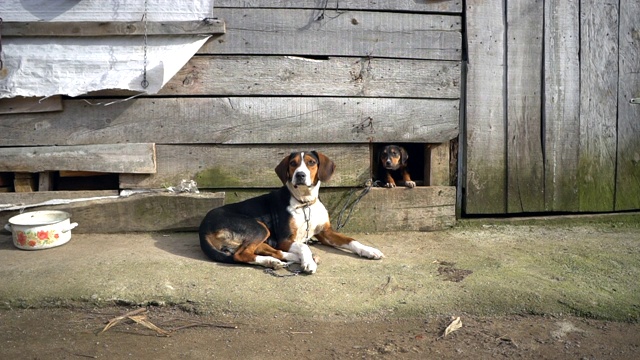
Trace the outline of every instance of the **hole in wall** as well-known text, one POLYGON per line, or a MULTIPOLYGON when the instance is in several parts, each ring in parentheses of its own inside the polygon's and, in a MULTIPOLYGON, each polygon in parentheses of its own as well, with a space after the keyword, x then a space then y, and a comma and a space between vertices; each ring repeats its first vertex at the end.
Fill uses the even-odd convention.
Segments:
POLYGON ((371 163, 372 178, 377 181, 385 182, 386 170, 380 160, 380 154, 385 146, 390 145, 398 145, 405 149, 408 153, 407 168, 412 180, 416 183, 417 186, 424 186, 429 185, 427 180, 425 182, 425 174, 428 174, 428 162, 425 162, 428 145, 424 143, 373 143, 372 145, 371 152, 372 156, 371 163))

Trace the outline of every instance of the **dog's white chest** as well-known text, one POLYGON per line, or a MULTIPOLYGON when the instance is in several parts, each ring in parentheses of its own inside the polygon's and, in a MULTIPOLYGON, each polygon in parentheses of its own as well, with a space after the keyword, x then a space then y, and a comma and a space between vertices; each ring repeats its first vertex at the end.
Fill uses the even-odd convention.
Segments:
POLYGON ((306 242, 313 236, 323 230, 325 226, 329 223, 329 219, 327 210, 321 202, 317 200, 314 204, 307 206, 301 206, 292 202, 288 209, 293 218, 293 222, 296 229, 297 229, 295 241, 298 242, 306 242))

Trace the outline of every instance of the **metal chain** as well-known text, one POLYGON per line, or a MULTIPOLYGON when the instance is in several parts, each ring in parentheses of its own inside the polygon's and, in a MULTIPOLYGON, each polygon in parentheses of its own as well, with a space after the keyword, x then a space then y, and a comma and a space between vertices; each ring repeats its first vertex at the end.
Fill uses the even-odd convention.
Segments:
POLYGON ((306 224, 306 229, 305 242, 309 240, 310 217, 311 213, 310 205, 307 202, 303 208, 302 207, 303 214, 306 224), (308 216, 306 211, 306 210, 308 210, 308 216))
POLYGON ((1 71, 4 67, 3 57, 2 44, 2 32, 3 20, 0 16, 0 69, 1 71))
POLYGON ((148 14, 148 0, 145 0, 144 5, 144 12, 143 16, 144 28, 144 45, 143 49, 144 53, 143 62, 143 79, 141 83, 142 88, 146 89, 149 85, 147 78, 147 71, 148 59, 147 55, 148 47, 148 37, 147 20, 148 14))
POLYGON ((371 189, 375 184, 371 178, 365 182, 364 187, 361 193, 357 196, 355 200, 351 204, 351 199, 354 194, 357 190, 357 188, 353 188, 350 192, 349 196, 342 209, 338 215, 336 223, 336 230, 339 230, 346 225, 350 218, 355 207, 360 201, 371 189), (342 220, 346 210, 350 205, 351 207, 344 222, 342 220))

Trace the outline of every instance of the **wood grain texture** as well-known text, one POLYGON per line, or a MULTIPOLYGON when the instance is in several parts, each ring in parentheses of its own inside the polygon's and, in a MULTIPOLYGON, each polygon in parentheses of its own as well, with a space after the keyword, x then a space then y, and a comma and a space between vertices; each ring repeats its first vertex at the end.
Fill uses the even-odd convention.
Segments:
POLYGON ((353 58, 332 58, 325 60, 318 60, 296 57, 272 56, 198 56, 191 59, 163 88, 159 94, 163 96, 170 95, 224 95, 246 96, 257 95, 280 96, 353 96, 376 97, 440 98, 460 98, 460 63, 455 61, 428 61, 399 59, 353 58))
POLYGON ((62 96, 52 96, 45 98, 27 98, 21 97, 0 99, 0 114, 13 114, 22 113, 45 112, 63 111, 62 96))
MULTIPOLYGON (((111 199, 92 200, 61 205, 29 208, 33 211, 42 210, 62 210, 71 213, 71 221, 79 224, 72 233, 110 233, 172 231, 192 231, 197 229, 203 218, 209 210, 224 205, 224 193, 177 194, 163 193, 151 193, 149 194, 139 194, 111 199)), ((17 211, 5 211, 0 213, 0 221, 20 213, 17 211)))
POLYGON ((451 60, 460 60, 462 43, 461 30, 461 17, 457 15, 444 15, 351 11, 287 9, 227 8, 218 8, 214 13, 226 22, 226 34, 210 41, 199 50, 199 54, 263 54, 335 56, 382 57, 451 60))
POLYGON ((502 3, 477 0, 466 1, 469 59, 467 80, 466 111, 466 173, 465 186, 466 190, 463 206, 465 213, 472 214, 506 213, 506 166, 505 87, 505 65, 504 58, 505 34, 502 3))
POLYGON ((507 172, 508 176, 507 199, 507 212, 514 213, 544 211, 544 170, 542 140, 542 116, 541 111, 542 93, 543 25, 544 17, 542 0, 522 0, 507 2, 507 90, 507 172))
POLYGON ((157 145, 158 163, 158 173, 151 175, 142 175, 124 174, 120 176, 120 188, 131 189, 162 188, 178 185, 183 179, 196 181, 200 189, 240 188, 252 188, 279 187, 283 185, 273 170, 283 158, 294 151, 304 151, 317 150, 328 156, 336 165, 336 171, 330 181, 322 186, 361 186, 370 176, 369 145, 322 145, 231 146, 189 145, 157 145))
POLYGON ((37 172, 63 170, 78 171, 92 171, 110 173, 156 173, 155 143, 129 143, 127 144, 106 144, 75 146, 56 146, 0 148, 0 171, 13 172, 37 172))
MULTIPOLYGON (((37 145, 68 145, 125 143, 198 144, 252 144, 359 143, 401 141, 409 142, 440 143, 458 136, 459 101, 451 99, 336 98, 325 97, 307 98, 236 97, 232 98, 154 98, 137 99, 116 103, 107 107, 90 104, 82 100, 65 100, 65 113, 35 114, 21 114, 13 116, 11 125, 6 127, 0 135, 0 142, 6 146, 30 144, 37 145)), ((101 99, 101 103, 110 103, 112 99, 101 99)))
POLYGON ((578 169, 578 187, 581 211, 610 211, 614 210, 616 158, 616 136, 618 76, 618 0, 586 0, 581 2, 580 67, 581 78, 580 115, 580 147, 578 169))
POLYGON ((122 22, 114 21, 110 22, 82 21, 65 22, 55 21, 27 22, 3 22, 2 35, 6 37, 86 37, 119 36, 150 35, 195 35, 223 34, 225 30, 223 21, 215 19, 204 21, 166 21, 162 22, 148 21, 122 22))
POLYGON ((396 11, 419 12, 462 12, 462 0, 380 0, 372 1, 350 0, 262 0, 215 0, 215 8, 231 8, 235 7, 244 8, 301 8, 341 10, 351 10, 355 9, 368 10, 383 10, 396 11))
POLYGON ((450 177, 450 142, 447 142, 439 144, 428 144, 427 158, 430 163, 426 167, 428 171, 428 177, 424 176, 428 181, 428 186, 449 186, 451 182, 450 177))
POLYGON ((580 64, 579 59, 580 43, 579 0, 548 0, 545 6, 545 21, 544 106, 545 130, 544 134, 545 172, 545 210, 550 211, 579 211, 579 202, 577 180, 578 158, 580 130, 580 64))
POLYGON ((640 3, 636 0, 620 0, 619 60, 618 113, 616 190, 615 210, 623 210, 640 209, 640 104, 631 104, 630 99, 635 98, 640 98, 640 28, 637 23, 640 18, 640 3))

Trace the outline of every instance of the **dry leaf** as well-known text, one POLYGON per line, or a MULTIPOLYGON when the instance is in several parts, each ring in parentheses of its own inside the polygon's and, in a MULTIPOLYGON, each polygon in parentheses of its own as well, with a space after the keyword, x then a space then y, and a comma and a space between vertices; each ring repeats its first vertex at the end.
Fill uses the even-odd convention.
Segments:
POLYGON ((461 328, 462 327, 462 323, 460 317, 457 317, 449 324, 445 330, 443 337, 444 336, 445 337, 452 332, 457 330, 461 328))

